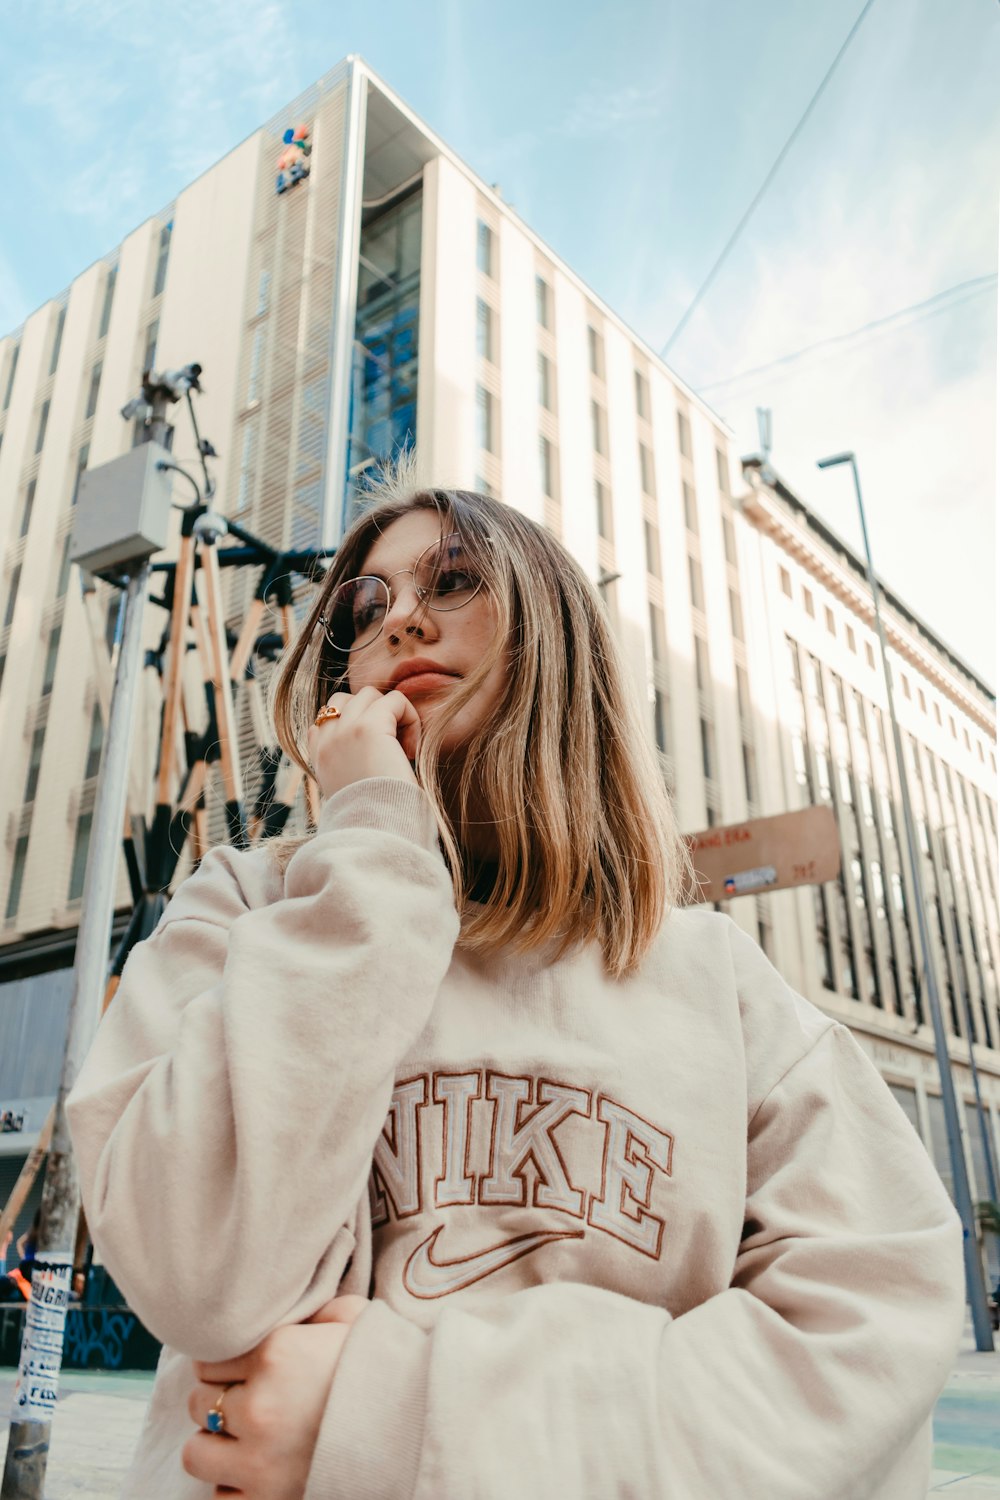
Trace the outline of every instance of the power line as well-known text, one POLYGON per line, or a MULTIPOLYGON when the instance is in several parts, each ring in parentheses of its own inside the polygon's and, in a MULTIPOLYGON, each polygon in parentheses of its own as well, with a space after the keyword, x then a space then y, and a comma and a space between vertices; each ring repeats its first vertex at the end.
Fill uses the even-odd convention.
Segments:
MULTIPOLYGON (((997 273, 990 273, 955 285, 939 292, 926 299, 864 324, 849 332, 828 337, 761 365, 749 368, 729 377, 696 386, 699 393, 720 389, 786 364, 790 364, 819 350, 833 346, 881 329, 911 314, 930 316, 936 312, 949 311, 952 306, 960 305, 958 294, 967 292, 970 296, 961 300, 969 300, 997 282, 997 273), (956 298, 950 306, 942 307, 936 306, 946 298, 956 298)), ((910 321, 919 321, 918 316, 910 321)))
POLYGON ((777 156, 758 191, 736 226, 709 272, 661 351, 661 358, 665 358, 670 349, 683 330, 767 190, 816 105, 875 0, 866 0, 865 4, 802 115, 777 156))

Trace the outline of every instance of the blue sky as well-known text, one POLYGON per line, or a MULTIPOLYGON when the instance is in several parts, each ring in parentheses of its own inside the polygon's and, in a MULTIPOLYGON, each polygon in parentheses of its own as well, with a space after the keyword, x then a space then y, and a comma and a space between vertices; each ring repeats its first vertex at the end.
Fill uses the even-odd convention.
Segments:
MULTIPOLYGON (((0 25, 0 139, 7 193, 0 237, 0 327, 10 328, 345 54, 355 50, 655 348, 661 349, 859 14, 863 0, 622 0, 616 5, 431 0, 414 4, 183 0, 155 9, 117 0, 42 0, 7 11, 0 25)), ((995 413, 997 304, 995 280, 894 324, 738 382, 731 377, 997 270, 997 163, 1000 138, 1000 6, 992 0, 875 0, 829 87, 703 304, 671 351, 670 363, 733 427, 740 452, 756 449, 755 406, 773 408, 775 466, 848 541, 860 541, 847 472, 818 473, 815 458, 849 447, 858 453, 878 571, 990 684, 996 681, 995 413)))

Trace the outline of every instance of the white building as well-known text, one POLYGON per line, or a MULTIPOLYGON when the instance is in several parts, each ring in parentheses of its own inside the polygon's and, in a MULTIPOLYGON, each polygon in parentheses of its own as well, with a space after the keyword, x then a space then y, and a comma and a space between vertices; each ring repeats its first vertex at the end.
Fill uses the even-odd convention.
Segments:
MULTIPOLYGON (((556 530, 602 589, 622 642, 686 830, 782 811, 804 799, 799 777, 812 775, 811 798, 825 795, 811 719, 788 688, 789 636, 807 683, 814 655, 833 713, 839 682, 863 696, 869 737, 882 686, 864 656, 872 635, 857 563, 782 486, 744 485, 724 424, 359 60, 349 58, 210 169, 0 343, 0 828, 0 1106, 24 1113, 24 1129, 1 1137, 0 1202, 53 1096, 102 736, 92 645, 77 575, 66 558, 78 472, 122 454, 141 434, 119 416, 147 367, 204 366, 198 422, 217 447, 218 508, 276 548, 334 544, 353 501, 357 478, 372 459, 415 440, 423 469, 436 482, 488 489, 556 530), (275 191, 285 131, 308 126, 308 177, 275 191)), ((851 1025, 901 1094, 930 1148, 937 1142, 932 1057, 909 977, 890 854, 875 831, 881 812, 873 803, 872 823, 859 824, 864 896, 849 867, 844 891, 806 889, 734 901, 731 915, 762 941, 794 984, 851 1025), (845 979, 848 939, 858 999, 845 979), (881 861, 882 898, 870 866, 881 861)), ((894 603, 895 643, 930 717, 901 704, 924 765, 949 766, 954 799, 939 809, 928 788, 927 825, 965 851, 942 886, 943 968, 955 988, 956 1068, 963 1070, 961 974, 972 998, 978 1058, 1000 1145, 994 697, 928 631, 894 603), (958 946, 948 926, 952 905, 961 924, 958 946)), ((227 575, 229 622, 238 628, 253 580, 227 575)), ((152 770, 156 700, 150 685, 137 756, 152 770)), ((138 794, 150 816, 152 777, 137 770, 138 794)), ((194 449, 179 414, 176 457, 194 449)), ((241 712, 242 751, 253 747, 250 713, 241 712)), ((146 615, 151 648, 163 625, 152 608, 146 615)), ((846 827, 839 782, 829 791, 846 827)), ((953 856, 934 845, 935 871, 953 856)), ((129 906, 123 865, 119 905, 129 906)), ((852 757, 862 742, 847 728, 852 757)))

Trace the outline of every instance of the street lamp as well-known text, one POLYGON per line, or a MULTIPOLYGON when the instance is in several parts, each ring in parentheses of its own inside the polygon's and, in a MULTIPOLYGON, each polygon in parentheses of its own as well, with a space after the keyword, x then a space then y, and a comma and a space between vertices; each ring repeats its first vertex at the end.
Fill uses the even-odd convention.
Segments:
POLYGON ((852 469, 864 544, 868 582, 873 601, 901 796, 908 853, 916 901, 916 914, 944 1108, 956 1204, 963 1226, 963 1249, 968 1293, 978 1351, 992 1352, 995 1348, 976 1233, 976 1224, 960 1132, 958 1110, 927 923, 925 894, 900 731, 895 712, 891 675, 879 601, 879 590, 874 571, 855 453, 846 452, 817 461, 821 470, 849 463, 852 469))

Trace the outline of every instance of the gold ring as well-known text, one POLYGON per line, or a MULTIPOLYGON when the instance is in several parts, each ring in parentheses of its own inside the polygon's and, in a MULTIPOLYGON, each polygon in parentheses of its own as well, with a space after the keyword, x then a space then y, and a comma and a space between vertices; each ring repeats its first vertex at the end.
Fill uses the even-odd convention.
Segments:
POLYGON ((220 1435, 226 1433, 225 1418, 222 1408, 222 1403, 225 1396, 236 1382, 232 1382, 224 1386, 207 1414, 206 1421, 206 1428, 208 1432, 220 1435))
POLYGON ((320 710, 313 723, 318 726, 326 722, 338 719, 342 716, 339 708, 332 704, 327 704, 320 710))

